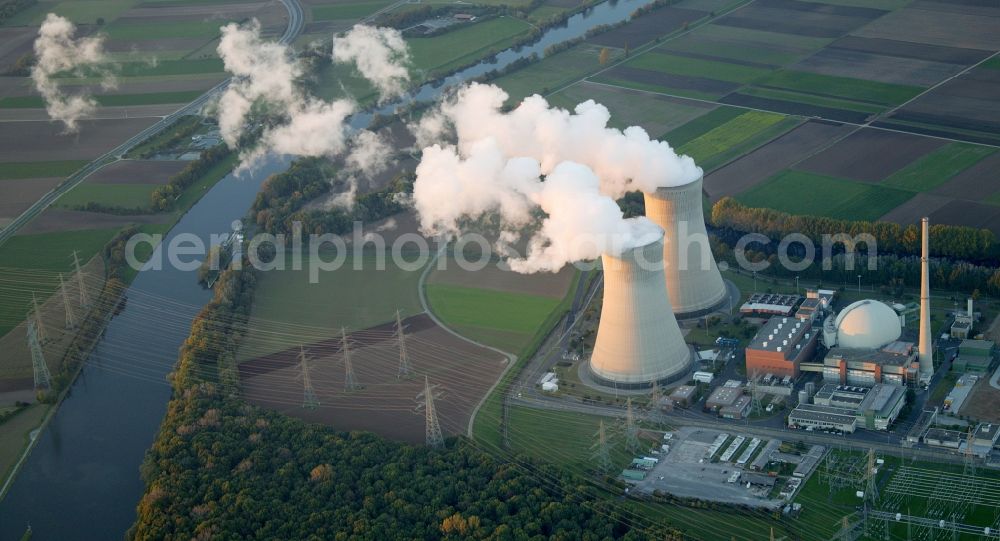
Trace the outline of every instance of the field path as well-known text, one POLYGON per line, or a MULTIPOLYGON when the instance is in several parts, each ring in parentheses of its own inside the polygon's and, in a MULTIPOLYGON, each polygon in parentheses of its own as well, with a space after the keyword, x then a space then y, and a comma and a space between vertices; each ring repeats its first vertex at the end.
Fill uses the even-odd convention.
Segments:
POLYGON ((464 341, 482 348, 501 354, 507 358, 506 365, 504 369, 476 405, 470 416, 467 428, 467 436, 472 439, 474 422, 479 410, 486 400, 493 392, 498 384, 517 361, 517 356, 513 354, 469 338, 450 328, 432 312, 426 296, 426 281, 438 258, 447 250, 447 244, 435 253, 424 269, 418 282, 418 293, 421 306, 423 310, 435 324, 450 334, 464 341))

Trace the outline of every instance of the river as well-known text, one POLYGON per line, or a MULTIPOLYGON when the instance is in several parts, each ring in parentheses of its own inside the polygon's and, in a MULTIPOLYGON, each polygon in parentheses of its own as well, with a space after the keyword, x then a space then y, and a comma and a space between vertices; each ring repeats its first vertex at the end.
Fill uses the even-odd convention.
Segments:
MULTIPOLYGON (((161 423, 170 394, 165 378, 175 363, 178 350, 189 333, 191 320, 211 296, 197 284, 194 271, 180 271, 166 264, 162 269, 141 271, 127 292, 130 301, 123 312, 111 321, 61 406, 38 436, 37 442, 0 506, 0 541, 18 540, 30 523, 36 540, 85 541, 121 539, 135 519, 135 507, 144 490, 138 468, 161 423)), ((265 178, 288 167, 288 159, 272 159, 257 169, 240 177, 229 175, 218 183, 181 219, 163 241, 167 243, 179 233, 196 234, 208 244, 209 234, 227 234, 233 221, 245 215, 265 178)), ((566 25, 548 29, 536 43, 501 52, 494 58, 465 69, 437 83, 424 85, 400 102, 385 107, 379 112, 391 112, 396 106, 415 100, 432 100, 452 86, 535 53, 541 55, 547 46, 578 37, 597 25, 610 24, 627 19, 630 13, 649 0, 620 0, 614 3, 606 2, 572 17, 566 25)), ((354 127, 366 126, 372 116, 362 113, 351 120, 354 127)))

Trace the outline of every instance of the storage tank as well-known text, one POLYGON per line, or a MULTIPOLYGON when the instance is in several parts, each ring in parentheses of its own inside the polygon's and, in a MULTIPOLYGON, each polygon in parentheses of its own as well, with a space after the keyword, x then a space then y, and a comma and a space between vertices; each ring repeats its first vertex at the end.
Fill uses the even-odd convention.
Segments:
POLYGON ((726 299, 727 291, 710 249, 703 211, 703 177, 699 176, 696 180, 682 186, 658 188, 655 193, 644 193, 645 215, 665 231, 664 252, 666 286, 675 315, 682 319, 698 316, 720 305, 726 299))
POLYGON ((591 371, 599 382, 620 387, 647 387, 658 382, 664 383, 676 380, 687 375, 691 362, 691 352, 684 340, 670 305, 663 268, 663 233, 656 228, 651 228, 655 231, 639 245, 626 249, 618 256, 604 254, 602 258, 604 277, 603 303, 597 336, 591 359, 591 371))

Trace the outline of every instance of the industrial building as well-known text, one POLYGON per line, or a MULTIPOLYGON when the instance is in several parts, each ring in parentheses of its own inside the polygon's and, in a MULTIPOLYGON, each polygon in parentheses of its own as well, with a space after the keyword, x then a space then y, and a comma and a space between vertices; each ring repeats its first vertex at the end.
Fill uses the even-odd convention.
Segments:
POLYGON ((963 373, 970 373, 978 375, 986 375, 989 371, 993 363, 994 357, 994 342, 986 340, 969 340, 967 339, 962 341, 959 347, 958 355, 954 360, 952 366, 952 370, 963 373))
POLYGON ((831 429, 852 434, 857 427, 857 417, 851 410, 811 404, 800 404, 788 415, 788 426, 793 427, 808 428, 824 430, 831 429))
POLYGON ((832 303, 836 293, 834 290, 823 289, 813 290, 811 289, 806 291, 806 297, 799 306, 794 315, 796 319, 807 322, 822 320, 824 315, 832 309, 832 303))
POLYGON ((835 315, 829 316, 823 324, 823 342, 829 348, 839 347, 853 349, 877 349, 897 340, 901 337, 902 328, 899 317, 891 307, 879 300, 865 299, 854 302, 835 315))
POLYGON ((740 312, 745 315, 756 315, 790 317, 794 313, 796 308, 803 299, 800 295, 771 294, 769 293, 753 293, 748 299, 740 308, 740 312))
POLYGON ((949 393, 944 400, 944 411, 954 413, 958 413, 961 409, 979 378, 977 374, 963 374, 956 382, 954 387, 949 393))
POLYGON ((750 396, 745 395, 740 395, 732 405, 724 406, 718 408, 718 413, 720 417, 732 420, 740 420, 746 418, 749 414, 752 401, 750 396))
POLYGON ((894 341, 878 349, 860 348, 844 348, 836 347, 830 350, 822 361, 823 381, 845 385, 873 385, 879 383, 888 383, 898 385, 905 385, 918 382, 919 368, 916 346, 912 342, 894 341))
POLYGON ((745 350, 747 375, 759 374, 757 375, 771 374, 782 377, 798 378, 799 368, 801 363, 812 358, 815 352, 818 334, 810 323, 786 317, 773 317, 763 325, 745 350))
MULTIPOLYGON (((691 350, 685 343, 668 299, 663 268, 663 232, 658 230, 646 243, 626 251, 619 256, 608 254, 602 256, 604 275, 603 308, 590 365, 591 373, 599 383, 620 388, 646 388, 659 383, 669 383, 687 376, 692 362, 691 350)), ((634 220, 633 225, 639 227, 640 222, 634 220)))
POLYGON ((738 381, 730 380, 723 385, 715 388, 705 402, 705 409, 712 412, 718 413, 723 407, 731 407, 735 405, 740 397, 744 395, 744 386, 738 381))
POLYGON ((697 387, 690 385, 681 385, 676 388, 670 393, 669 398, 672 402, 674 406, 685 408, 690 407, 697 399, 697 387))
POLYGON ((699 176, 695 181, 680 186, 659 188, 653 193, 644 193, 645 213, 647 217, 662 228, 667 234, 662 246, 663 252, 665 284, 675 315, 682 319, 697 317, 714 309, 725 303, 728 297, 728 291, 719 271, 710 247, 703 211, 703 177, 699 176))
POLYGON ((960 339, 964 340, 970 338, 972 334, 972 330, 975 320, 975 315, 973 309, 973 298, 967 299, 967 310, 964 312, 958 312, 954 314, 954 318, 949 332, 951 339, 960 339))
POLYGON ((833 428, 847 432, 852 432, 857 428, 865 428, 871 430, 888 430, 889 426, 895 421, 906 402, 906 391, 902 386, 887 384, 877 384, 871 387, 847 386, 827 384, 813 396, 813 404, 801 404, 793 410, 789 417, 789 425, 824 429, 833 428), (846 421, 845 415, 853 416, 854 422, 846 421))
POLYGON ((937 428, 931 428, 924 434, 924 443, 930 446, 938 447, 947 449, 958 450, 962 445, 965 436, 962 432, 937 428))

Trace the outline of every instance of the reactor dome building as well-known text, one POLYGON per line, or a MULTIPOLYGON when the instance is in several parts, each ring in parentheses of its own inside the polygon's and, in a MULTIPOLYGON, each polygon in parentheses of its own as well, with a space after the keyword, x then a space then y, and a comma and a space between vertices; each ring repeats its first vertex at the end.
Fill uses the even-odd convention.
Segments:
MULTIPOLYGON (((650 228, 635 245, 626 249, 619 255, 603 254, 602 259, 604 274, 603 307, 595 343, 590 362, 591 375, 601 384, 622 388, 643 388, 674 381, 686 375, 691 363, 691 352, 685 342, 671 307, 663 265, 664 250, 663 232, 649 224, 650 228)), ((640 217, 636 225, 648 221, 640 217)))
POLYGON ((696 180, 680 186, 659 188, 653 193, 645 193, 644 198, 646 216, 666 232, 663 244, 666 287, 674 313, 680 320, 697 317, 714 309, 724 302, 728 293, 711 250, 705 224, 702 202, 703 175, 699 175, 696 180))
POLYGON ((901 321, 895 310, 886 304, 876 300, 867 299, 857 301, 844 308, 835 316, 828 317, 824 324, 824 342, 827 347, 839 346, 843 348, 868 349, 878 349, 900 339, 902 331, 901 321))

